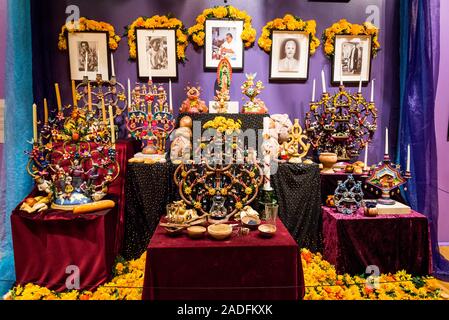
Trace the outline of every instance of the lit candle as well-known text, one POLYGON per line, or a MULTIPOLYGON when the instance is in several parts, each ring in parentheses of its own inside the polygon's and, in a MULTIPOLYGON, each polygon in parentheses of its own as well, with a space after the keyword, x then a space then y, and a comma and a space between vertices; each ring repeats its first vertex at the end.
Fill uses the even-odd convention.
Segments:
POLYGON ((359 84, 358 93, 362 93, 362 75, 360 74, 359 84))
POLYGON ((107 122, 106 110, 105 106, 104 97, 101 97, 102 111, 103 122, 106 126, 107 122))
POLYGON ((114 57, 112 53, 111 54, 111 76, 114 77, 115 77, 115 70, 114 61, 114 57))
POLYGON ((410 144, 408 144, 407 149, 407 160, 406 171, 409 172, 410 172, 410 144))
POLYGON ((48 99, 44 98, 44 123, 47 124, 48 124, 48 107, 47 100, 48 99))
POLYGON ((109 105, 109 116, 110 120, 111 134, 111 142, 114 149, 115 147, 115 132, 114 119, 112 109, 112 105, 109 105))
POLYGON ((128 88, 128 105, 130 108, 131 104, 131 87, 130 80, 128 77, 128 84, 127 82, 128 88))
POLYGON ((32 108, 33 116, 33 143, 36 144, 37 144, 38 140, 37 127, 37 108, 36 104, 33 104, 32 108))
POLYGON ((172 86, 171 79, 169 79, 169 106, 171 112, 172 109, 172 86))
POLYGON ((88 54, 86 50, 85 57, 85 77, 89 76, 88 75, 88 54))
POLYGON ((370 102, 374 102, 374 80, 375 82, 374 78, 371 82, 371 97, 370 102))
POLYGON ((61 112, 62 106, 60 92, 58 83, 55 83, 55 89, 57 102, 58 112, 61 112))
POLYGON ((77 98, 76 91, 75 80, 72 80, 72 94, 73 102, 73 106, 77 106, 77 98))
POLYGON ((368 157, 368 141, 365 146, 364 162, 364 167, 366 168, 368 167, 367 163, 368 157))
POLYGON ((388 143, 388 128, 386 128, 385 144, 385 155, 389 154, 388 152, 389 148, 388 143))
POLYGON ((326 89, 325 78, 324 70, 323 69, 321 73, 322 83, 322 87, 323 93, 326 93, 326 89))
POLYGON ((88 109, 90 113, 92 110, 92 101, 91 86, 89 81, 88 84, 88 109))
POLYGON ((314 79, 313 82, 312 97, 312 102, 316 101, 315 100, 316 83, 316 79, 314 79))

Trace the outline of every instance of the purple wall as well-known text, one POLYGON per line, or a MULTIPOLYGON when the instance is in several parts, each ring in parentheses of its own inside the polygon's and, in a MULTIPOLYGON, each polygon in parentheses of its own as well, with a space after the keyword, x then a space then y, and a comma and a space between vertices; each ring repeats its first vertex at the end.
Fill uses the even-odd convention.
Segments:
POLYGON ((440 62, 439 79, 437 92, 435 112, 436 116, 436 130, 438 167, 439 199, 439 241, 444 242, 449 242, 449 168, 447 158, 449 154, 449 143, 447 140, 448 135, 449 113, 449 59, 449 38, 445 32, 449 27, 449 1, 440 1, 440 10, 440 62))
MULTIPOLYGON (((362 23, 367 17, 365 10, 368 5, 377 5, 380 10, 380 26, 382 30, 380 39, 383 49, 373 61, 372 70, 372 78, 376 79, 375 101, 379 103, 379 130, 389 126, 391 130, 390 144, 394 147, 396 139, 394 135, 397 122, 395 114, 398 106, 398 74, 391 66, 397 66, 398 58, 396 17, 393 10, 397 1, 373 0, 360 0, 347 3, 324 3, 301 1, 282 1, 282 7, 276 0, 260 0, 256 1, 228 1, 228 3, 248 12, 253 18, 253 23, 259 35, 262 27, 267 21, 284 15, 289 12, 300 16, 304 19, 317 19, 318 36, 328 26, 343 17, 354 23, 362 23)), ((47 56, 43 58, 53 70, 41 70, 46 73, 44 81, 36 81, 40 87, 35 89, 35 97, 40 102, 44 95, 54 100, 51 82, 59 82, 62 86, 62 93, 65 103, 70 103, 68 54, 57 50, 57 41, 58 33, 66 18, 65 11, 66 5, 73 4, 78 5, 82 16, 112 23, 119 34, 123 34, 123 27, 131 22, 140 15, 151 16, 155 14, 165 14, 171 12, 189 26, 193 24, 196 16, 205 8, 218 4, 223 4, 223 1, 184 1, 168 0, 155 2, 143 0, 109 1, 102 0, 93 2, 88 0, 77 0, 63 1, 51 0, 47 1, 34 1, 34 10, 38 10, 41 17, 39 31, 34 24, 34 39, 46 43, 47 56)), ((310 79, 304 84, 280 84, 268 83, 269 54, 264 53, 257 45, 245 52, 245 61, 244 72, 257 72, 258 76, 267 86, 261 97, 266 101, 271 113, 289 113, 291 117, 298 117, 302 120, 308 108, 307 103, 310 100, 313 78, 317 78, 317 89, 321 90, 320 72, 324 65, 329 91, 330 63, 323 55, 322 46, 310 60, 310 79)), ((193 84, 199 83, 203 89, 203 98, 207 101, 212 99, 215 72, 203 73, 203 51, 196 52, 190 44, 187 50, 188 63, 179 66, 179 77, 177 82, 173 83, 173 99, 175 107, 180 105, 185 96, 184 88, 189 82, 193 84)), ((115 55, 116 71, 119 81, 125 83, 128 77, 134 82, 136 78, 136 63, 128 61, 127 40, 123 39, 115 55)), ((382 130, 377 131, 368 159, 372 162, 378 161, 382 158, 383 148, 382 130)), ((240 85, 245 79, 244 73, 234 73, 231 94, 233 100, 241 101, 240 85)), ((370 88, 366 87, 364 91, 368 97, 370 88)))
POLYGON ((6 24, 7 18, 6 20, 7 14, 6 15, 7 5, 7 0, 0 0, 0 99, 4 99, 5 95, 4 89, 5 69, 5 64, 6 44, 6 24))

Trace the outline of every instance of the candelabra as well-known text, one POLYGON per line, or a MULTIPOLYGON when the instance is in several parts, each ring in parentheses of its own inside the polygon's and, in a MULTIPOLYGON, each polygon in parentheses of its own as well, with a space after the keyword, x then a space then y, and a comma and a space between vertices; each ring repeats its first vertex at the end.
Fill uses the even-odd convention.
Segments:
POLYGON ((310 103, 310 111, 306 113, 305 122, 306 133, 310 140, 313 148, 321 153, 327 152, 336 153, 339 161, 347 161, 359 156, 360 152, 372 138, 377 128, 377 111, 374 102, 368 102, 360 92, 352 94, 346 91, 344 86, 340 84, 339 91, 335 95, 331 96, 326 92, 323 93, 321 99, 310 103))

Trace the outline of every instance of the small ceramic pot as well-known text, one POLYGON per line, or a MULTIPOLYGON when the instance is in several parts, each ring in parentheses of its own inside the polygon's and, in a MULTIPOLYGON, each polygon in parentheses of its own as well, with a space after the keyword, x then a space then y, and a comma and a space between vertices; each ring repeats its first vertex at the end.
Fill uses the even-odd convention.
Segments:
POLYGON ((335 163, 337 163, 337 154, 333 153, 321 153, 319 157, 320 162, 323 164, 323 168, 321 172, 326 174, 329 173, 334 173, 334 171, 332 168, 335 163))

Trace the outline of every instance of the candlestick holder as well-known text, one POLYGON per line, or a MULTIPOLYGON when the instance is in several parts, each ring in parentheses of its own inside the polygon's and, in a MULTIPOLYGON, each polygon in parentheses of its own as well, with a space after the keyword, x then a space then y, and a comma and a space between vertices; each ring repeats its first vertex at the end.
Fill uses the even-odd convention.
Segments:
POLYGON ((147 84, 136 84, 131 93, 131 101, 128 107, 128 115, 126 118, 126 126, 128 130, 128 136, 142 141, 143 152, 137 154, 136 157, 150 158, 156 160, 165 159, 166 142, 168 137, 175 127, 175 119, 172 110, 167 102, 167 95, 165 90, 162 85, 155 85, 150 78, 147 84))
POLYGON ((42 126, 38 140, 29 153, 29 160, 26 167, 27 171, 35 180, 38 190, 47 194, 45 201, 51 202, 52 209, 71 210, 79 205, 98 201, 105 197, 108 191, 108 185, 118 177, 120 170, 108 126, 97 118, 85 108, 74 106, 65 106, 66 111, 70 109, 70 114, 66 115, 62 112, 58 112, 57 116, 51 119, 42 126))
POLYGON ((303 134, 303 129, 299 123, 299 119, 294 119, 294 124, 289 130, 289 136, 288 140, 282 144, 282 148, 287 156, 289 162, 294 163, 302 163, 302 158, 306 156, 310 148, 310 143, 307 142, 308 136, 303 134))
POLYGON ((382 163, 376 166, 373 170, 371 174, 365 181, 366 183, 371 185, 381 190, 381 197, 378 201, 378 203, 388 205, 394 205, 395 201, 390 197, 392 190, 396 189, 407 182, 411 177, 411 175, 409 171, 401 172, 400 165, 392 163, 388 154, 385 154, 382 163))
POLYGON ((315 102, 310 102, 310 111, 306 113, 305 120, 305 131, 310 140, 312 147, 320 153, 333 153, 337 154, 338 161, 348 161, 359 156, 360 152, 372 138, 377 128, 377 110, 374 103, 366 101, 361 93, 350 94, 342 84, 335 95, 331 96, 327 92, 323 93, 320 100, 315 102))

